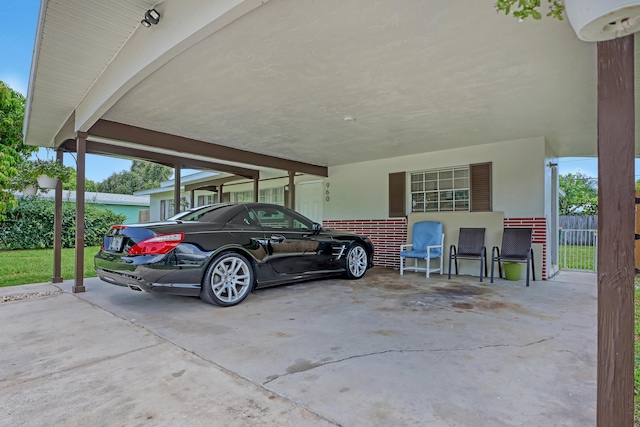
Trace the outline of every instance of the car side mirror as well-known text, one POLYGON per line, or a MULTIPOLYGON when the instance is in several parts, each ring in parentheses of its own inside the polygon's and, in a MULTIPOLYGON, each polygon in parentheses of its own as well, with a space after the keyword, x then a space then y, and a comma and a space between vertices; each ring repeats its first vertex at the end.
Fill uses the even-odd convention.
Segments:
POLYGON ((323 229, 322 228, 321 224, 317 223, 314 222, 312 225, 312 230, 315 232, 319 232, 323 229))

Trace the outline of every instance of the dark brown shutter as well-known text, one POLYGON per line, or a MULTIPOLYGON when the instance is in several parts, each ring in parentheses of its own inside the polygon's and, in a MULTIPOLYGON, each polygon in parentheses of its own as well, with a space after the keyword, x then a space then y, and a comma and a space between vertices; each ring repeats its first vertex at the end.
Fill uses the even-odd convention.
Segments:
POLYGON ((481 212, 492 211, 492 165, 491 161, 486 163, 472 164, 469 166, 470 170, 470 193, 471 201, 470 212, 481 212))
POLYGON ((166 218, 166 202, 165 200, 161 200, 160 203, 160 220, 165 220, 166 218))
POLYGON ((402 217, 406 216, 406 205, 405 201, 406 183, 406 172, 389 173, 389 217, 402 217))

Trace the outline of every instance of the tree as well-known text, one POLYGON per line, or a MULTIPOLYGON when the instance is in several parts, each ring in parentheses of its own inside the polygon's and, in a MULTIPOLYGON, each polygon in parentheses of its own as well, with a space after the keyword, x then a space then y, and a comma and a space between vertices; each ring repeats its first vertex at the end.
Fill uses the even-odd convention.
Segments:
POLYGON ((33 147, 24 145, 22 132, 23 128, 25 105, 25 97, 12 89, 0 80, 0 220, 5 218, 5 213, 10 207, 14 206, 16 202, 10 190, 13 190, 11 183, 11 179, 17 174, 17 165, 26 160, 33 152, 37 151, 37 147, 33 147))
POLYGON ((159 187, 161 182, 167 180, 172 172, 172 168, 158 164, 138 160, 134 160, 129 171, 122 171, 111 175, 103 181, 97 184, 98 191, 107 193, 126 194, 132 194, 135 192, 159 187))
POLYGON ((596 181, 580 172, 574 174, 560 175, 559 179, 560 183, 560 189, 565 193, 560 198, 560 215, 597 215, 598 207, 598 194, 596 181))
MULTIPOLYGON (((67 167, 70 173, 70 177, 67 181, 63 183, 63 190, 68 190, 75 191, 77 187, 76 188, 77 182, 77 174, 75 168, 71 167, 67 167)), ((99 191, 98 188, 98 183, 89 179, 85 178, 85 192, 95 192, 99 191)))

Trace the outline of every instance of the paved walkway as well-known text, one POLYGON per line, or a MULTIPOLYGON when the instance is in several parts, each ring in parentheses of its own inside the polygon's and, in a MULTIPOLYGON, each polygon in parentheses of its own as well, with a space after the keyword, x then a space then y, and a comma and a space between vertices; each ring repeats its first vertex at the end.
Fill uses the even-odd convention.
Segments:
POLYGON ((0 425, 5 426, 182 426, 393 426, 595 426, 596 382, 596 276, 591 274, 562 273, 553 281, 535 282, 527 289, 522 282, 497 281, 492 285, 464 277, 448 281, 445 276, 400 275, 392 270, 376 268, 359 281, 333 280, 317 281, 256 291, 239 306, 228 308, 212 307, 195 298, 139 293, 87 278, 87 293, 69 294, 72 282, 0 288, 0 295, 46 292, 51 295, 0 303, 0 354, 3 368, 0 375, 0 425))

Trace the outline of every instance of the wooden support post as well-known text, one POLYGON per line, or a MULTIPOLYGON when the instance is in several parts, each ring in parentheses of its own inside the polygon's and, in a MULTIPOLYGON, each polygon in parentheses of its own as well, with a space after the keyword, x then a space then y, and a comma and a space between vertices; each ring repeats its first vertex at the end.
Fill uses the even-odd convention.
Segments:
MULTIPOLYGON (((62 206, 62 183, 59 179, 55 187, 54 223, 53 248, 54 261, 53 259, 53 270, 52 283, 59 283, 63 281, 63 278, 61 274, 61 261, 62 239, 62 217, 63 213, 62 206)), ((63 164, 63 151, 57 149, 56 154, 56 159, 59 163, 63 164)))
POLYGON ((287 204, 290 209, 294 209, 295 211, 295 171, 289 171, 289 176, 288 189, 289 187, 287 204))
POLYGON ((77 132, 76 136, 77 152, 76 190, 76 218, 75 241, 75 269, 74 284, 72 287, 72 292, 75 293, 85 292, 85 288, 83 279, 84 271, 84 228, 85 198, 85 176, 86 144, 87 132, 77 132))
POLYGON ((179 213, 181 210, 180 202, 181 188, 181 164, 176 164, 174 170, 174 215, 179 213))
POLYGON ((259 200, 259 180, 258 178, 254 178, 254 191, 253 189, 254 195, 254 202, 258 202, 259 200))
POLYGON ((224 202, 223 201, 223 188, 224 184, 220 184, 218 187, 218 198, 217 202, 220 203, 224 202))
POLYGON ((634 97, 634 35, 597 43, 598 67, 598 150, 599 204, 598 227, 599 240, 598 249, 598 310, 597 427, 633 426, 634 368, 634 221, 635 192, 634 187, 634 148, 635 126, 634 97))
POLYGON ((191 190, 190 193, 190 208, 196 207, 195 206, 195 190, 191 190))

